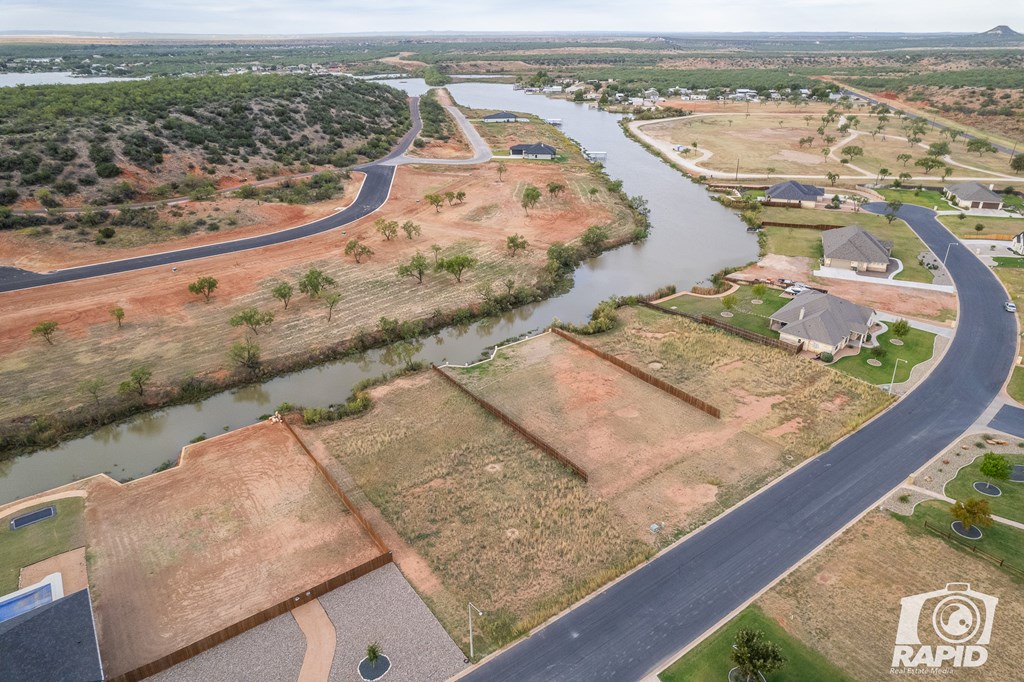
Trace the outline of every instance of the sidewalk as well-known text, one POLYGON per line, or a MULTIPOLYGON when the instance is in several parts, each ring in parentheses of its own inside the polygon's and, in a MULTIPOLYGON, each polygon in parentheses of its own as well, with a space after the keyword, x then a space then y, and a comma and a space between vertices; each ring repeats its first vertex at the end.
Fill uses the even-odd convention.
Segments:
POLYGON ((817 277, 854 281, 867 284, 877 284, 885 286, 894 286, 898 287, 955 293, 955 287, 951 285, 942 285, 862 276, 850 270, 830 267, 823 267, 811 273, 817 277))
POLYGON ((889 323, 894 322, 900 319, 907 319, 912 328, 918 329, 932 333, 942 337, 952 338, 954 333, 954 328, 949 326, 920 321, 915 319, 882 311, 876 311, 876 319, 880 321, 889 323))

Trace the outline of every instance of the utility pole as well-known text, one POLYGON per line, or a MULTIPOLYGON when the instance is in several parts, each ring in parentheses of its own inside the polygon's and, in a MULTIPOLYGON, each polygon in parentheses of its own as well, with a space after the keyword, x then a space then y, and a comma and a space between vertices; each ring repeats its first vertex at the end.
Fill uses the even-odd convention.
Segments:
POLYGON ((485 614, 469 601, 468 606, 469 623, 470 645, 470 662, 474 657, 473 628, 473 612, 474 610, 481 616, 485 614))
POLYGON ((736 168, 735 177, 734 181, 738 181, 738 174, 740 161, 737 157, 736 168))

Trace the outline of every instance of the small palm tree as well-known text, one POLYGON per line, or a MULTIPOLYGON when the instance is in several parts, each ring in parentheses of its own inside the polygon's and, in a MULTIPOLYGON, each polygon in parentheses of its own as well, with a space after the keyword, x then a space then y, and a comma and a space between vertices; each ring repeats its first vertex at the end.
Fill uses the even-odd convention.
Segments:
POLYGON ((368 644, 366 651, 366 657, 372 668, 375 667, 380 657, 382 656, 383 652, 381 645, 376 642, 368 644))

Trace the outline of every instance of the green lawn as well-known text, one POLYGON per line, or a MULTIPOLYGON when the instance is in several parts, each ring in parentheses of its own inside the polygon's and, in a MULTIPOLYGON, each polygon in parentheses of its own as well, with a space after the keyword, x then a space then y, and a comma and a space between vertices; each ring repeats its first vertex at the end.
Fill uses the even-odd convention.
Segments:
MULTIPOLYGON (((893 242, 892 256, 903 262, 904 268, 895 278, 899 280, 929 283, 933 282, 933 273, 918 262, 918 255, 927 248, 910 228, 902 221, 897 220, 890 225, 884 216, 861 212, 854 213, 812 209, 794 209, 770 207, 762 210, 760 214, 761 221, 780 222, 800 224, 857 225, 867 230, 879 239, 893 242)), ((766 252, 782 255, 821 258, 821 231, 795 228, 765 227, 764 231, 767 239, 766 252)))
POLYGON ((778 339, 779 333, 771 330, 769 317, 792 299, 783 297, 780 290, 769 288, 762 299, 763 303, 758 306, 750 302, 755 298, 751 286, 740 286, 734 295, 737 301, 736 307, 732 310, 733 316, 729 318, 721 317, 720 313, 725 310, 721 300, 725 297, 707 298, 683 294, 658 304, 665 308, 697 315, 705 314, 721 321, 773 339, 778 339))
POLYGON ((0 595, 17 590, 21 567, 40 561, 49 557, 85 545, 85 537, 82 519, 85 501, 81 498, 71 498, 32 507, 0 519, 0 595), (56 516, 16 530, 10 530, 10 519, 53 503, 57 510, 56 516))
POLYGON ((977 236, 984 237, 990 235, 1015 235, 1024 230, 1024 219, 1016 218, 999 218, 976 216, 966 216, 962 221, 958 216, 948 215, 939 217, 940 222, 954 233, 957 237, 968 237, 977 236), (975 229, 978 224, 984 225, 982 230, 975 229))
POLYGON ((731 658, 731 649, 736 633, 743 628, 761 630, 769 640, 779 645, 787 662, 783 668, 766 676, 767 682, 817 682, 824 680, 843 682, 851 679, 814 650, 790 635, 775 621, 768 617, 756 606, 750 606, 728 623, 662 672, 658 678, 664 682, 725 682, 729 671, 734 665, 731 658))
POLYGON ((905 204, 913 204, 932 209, 937 206, 940 210, 950 210, 951 206, 941 192, 930 190, 904 189, 884 189, 879 191, 885 198, 888 201, 895 199, 901 201, 905 204))
POLYGON ((1014 367, 1012 375, 1007 387, 1007 391, 1011 397, 1018 402, 1024 403, 1024 368, 1018 367, 1014 367))
MULTIPOLYGON (((944 539, 947 543, 967 553, 971 553, 970 545, 976 545, 978 549, 1006 562, 1018 570, 1024 570, 1024 532, 1013 527, 995 522, 991 527, 983 529, 983 537, 977 541, 944 539)), ((909 517, 894 514, 894 517, 905 523, 911 533, 925 533, 940 537, 923 526, 923 521, 928 521, 931 525, 952 533, 950 526, 953 520, 949 512, 950 504, 937 500, 931 500, 918 505, 913 515, 909 517)))
POLYGON ((889 384, 893 375, 893 367, 898 359, 907 361, 900 362, 896 374, 896 383, 908 380, 912 367, 931 358, 934 347, 935 334, 912 328, 905 338, 903 346, 896 346, 888 342, 890 338, 894 338, 891 331, 887 331, 878 337, 881 346, 888 352, 881 360, 882 364, 877 368, 866 363, 871 357, 868 349, 862 349, 859 354, 843 358, 831 365, 835 369, 873 384, 889 384))
POLYGON ((993 258, 999 267, 1006 268, 1024 268, 1024 257, 1014 257, 998 256, 993 258))
MULTIPOLYGON (((975 481, 987 482, 987 478, 978 471, 982 461, 982 457, 978 457, 975 462, 961 469, 957 477, 946 485, 945 492, 948 497, 963 501, 970 497, 982 498, 988 500, 993 514, 1024 523, 1024 483, 1004 482, 994 482, 1001 490, 1003 494, 998 497, 991 497, 983 496, 972 487, 975 481)), ((1014 465, 1024 465, 1024 455, 1003 455, 1014 465)))

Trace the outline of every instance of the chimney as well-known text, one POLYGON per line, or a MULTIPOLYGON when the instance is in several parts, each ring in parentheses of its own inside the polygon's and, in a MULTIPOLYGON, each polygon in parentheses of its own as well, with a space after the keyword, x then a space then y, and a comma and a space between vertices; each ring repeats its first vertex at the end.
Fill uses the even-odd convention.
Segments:
POLYGON ((994 191, 994 183, 990 183, 989 188, 990 191, 994 191))
POLYGON ((805 313, 805 307, 801 307, 799 313, 798 321, 802 321, 804 319, 805 313))

